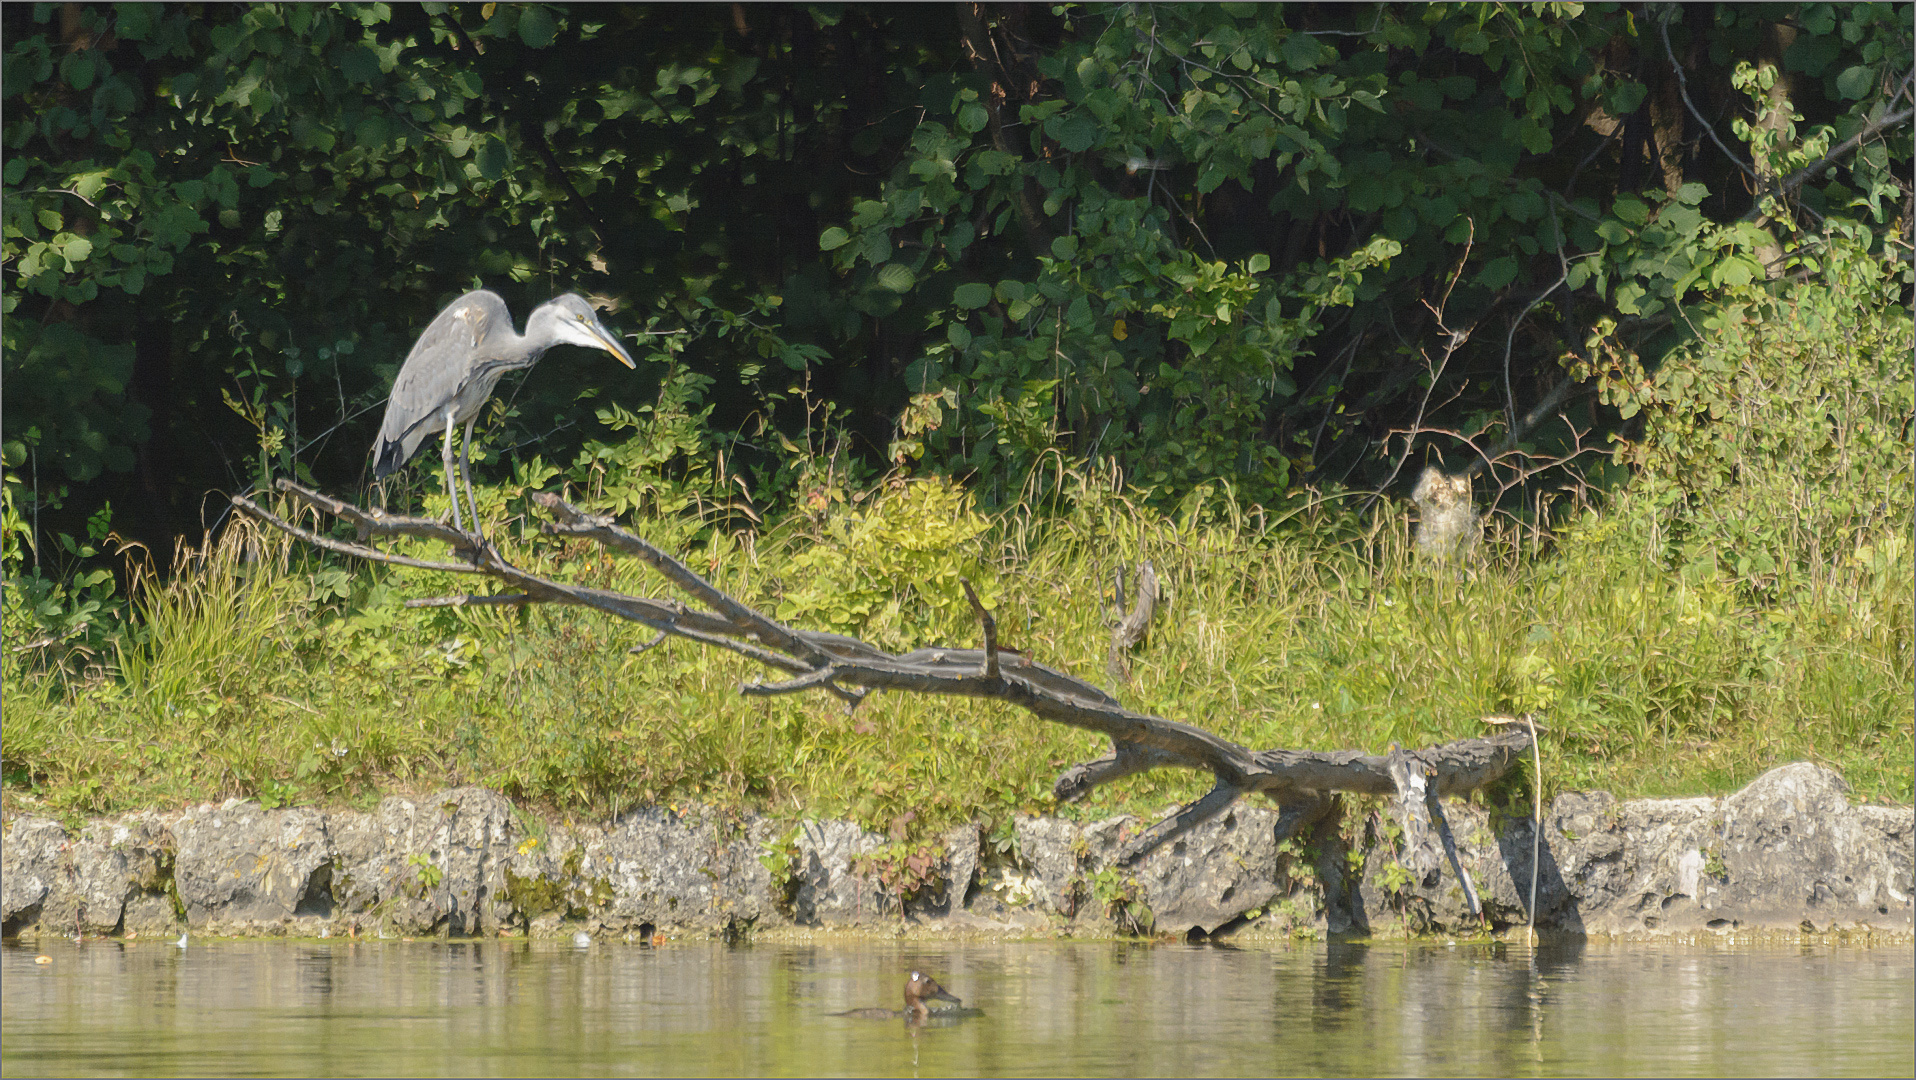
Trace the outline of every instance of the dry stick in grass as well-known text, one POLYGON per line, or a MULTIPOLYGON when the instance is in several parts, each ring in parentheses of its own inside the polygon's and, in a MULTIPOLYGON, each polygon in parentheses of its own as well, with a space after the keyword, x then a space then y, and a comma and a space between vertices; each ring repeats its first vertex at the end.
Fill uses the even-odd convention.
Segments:
POLYGON ((1537 738, 1538 727, 1533 714, 1527 713, 1517 717, 1503 716, 1485 716, 1485 722, 1498 725, 1508 725, 1520 722, 1524 724, 1529 735, 1534 767, 1532 871, 1527 907, 1527 944, 1534 947, 1536 943, 1535 921, 1537 889, 1540 871, 1540 854, 1542 823, 1542 790, 1540 744, 1537 738))
POLYGON ((763 696, 826 688, 854 707, 873 689, 992 699, 1012 703, 1045 720, 1105 735, 1113 742, 1109 755, 1067 768, 1053 786, 1060 800, 1074 799, 1121 776, 1168 766, 1211 772, 1217 783, 1210 792, 1149 829, 1120 855, 1120 863, 1131 864, 1161 844, 1222 812, 1244 794, 1264 794, 1282 806, 1281 820, 1300 830, 1328 811, 1330 791, 1399 796, 1400 813, 1426 816, 1437 798, 1465 794, 1503 775, 1534 740, 1521 730, 1382 756, 1349 751, 1249 750, 1199 727, 1126 709, 1104 691, 1069 674, 996 647, 995 622, 970 588, 967 594, 985 630, 985 649, 928 647, 897 655, 845 635, 789 628, 716 588, 673 557, 603 516, 589 514, 548 493, 533 499, 555 519, 543 527, 548 534, 584 538, 639 558, 709 611, 678 602, 571 585, 524 571, 505 560, 491 544, 480 544, 434 520, 369 511, 281 479, 279 491, 355 524, 362 536, 410 536, 445 543, 470 562, 432 563, 379 551, 365 544, 334 541, 292 525, 242 496, 232 498, 239 510, 316 546, 376 562, 492 577, 523 593, 523 602, 584 606, 667 633, 736 652, 793 676, 781 682, 745 684, 741 692, 763 696), (1413 799, 1394 774, 1417 777, 1428 792, 1413 799))

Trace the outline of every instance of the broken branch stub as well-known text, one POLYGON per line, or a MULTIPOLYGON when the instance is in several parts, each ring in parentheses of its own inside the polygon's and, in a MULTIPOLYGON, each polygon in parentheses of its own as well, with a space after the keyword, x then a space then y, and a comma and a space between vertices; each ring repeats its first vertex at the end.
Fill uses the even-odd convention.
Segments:
MULTIPOLYGON (((533 500, 554 517, 544 532, 587 540, 643 560, 698 605, 566 584, 517 568, 489 544, 432 520, 361 508, 282 479, 279 491, 357 526, 361 543, 333 540, 292 524, 242 496, 231 497, 235 508, 306 543, 373 562, 492 577, 517 591, 512 596, 470 598, 467 603, 556 603, 587 607, 672 635, 736 652, 785 674, 782 681, 742 685, 746 694, 771 695, 823 688, 855 707, 873 689, 981 698, 1009 702, 1044 720, 1102 734, 1113 742, 1110 754, 1066 769, 1053 787, 1059 800, 1072 800, 1123 776, 1170 766, 1212 773, 1215 788, 1148 830, 1123 856, 1130 861, 1221 812, 1241 796, 1260 793, 1297 812, 1286 816, 1304 824, 1316 819, 1329 791, 1397 796, 1401 806, 1434 807, 1440 821, 1439 797, 1461 795, 1496 779, 1531 749, 1529 731, 1512 729, 1488 738, 1464 739, 1412 752, 1394 747, 1388 756, 1356 751, 1249 750, 1200 727, 1130 710, 1095 685, 996 645, 995 621, 966 581, 966 592, 983 629, 984 649, 931 647, 896 655, 849 636, 787 627, 712 585, 672 556, 604 516, 587 513, 552 494, 536 494, 533 500), (380 551, 363 541, 380 536, 407 536, 445 544, 468 561, 441 564, 380 551)), ((1157 595, 1155 573, 1140 573, 1139 602, 1123 623, 1141 633, 1157 595)), ((1418 813, 1424 832, 1432 819, 1418 813)))
POLYGON ((1112 630, 1107 657, 1107 674, 1120 683, 1127 683, 1130 677, 1126 655, 1142 640, 1155 612, 1160 596, 1159 584, 1152 562, 1146 561, 1139 566, 1136 601, 1129 612, 1124 611, 1123 569, 1116 571, 1114 598, 1119 617, 1112 630))

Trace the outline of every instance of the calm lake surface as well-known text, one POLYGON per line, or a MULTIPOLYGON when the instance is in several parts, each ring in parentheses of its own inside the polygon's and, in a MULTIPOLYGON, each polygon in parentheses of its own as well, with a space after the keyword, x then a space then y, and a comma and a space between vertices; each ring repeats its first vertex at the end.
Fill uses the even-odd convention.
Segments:
POLYGON ((615 943, 192 942, 185 950, 159 942, 103 941, 0 948, 0 1068, 9 1078, 33 1075, 1009 1075, 1911 1075, 1916 1069, 1916 954, 1907 948, 1467 945, 1319 943, 1247 946, 1026 942, 718 946, 701 942, 645 947, 615 943), (926 1027, 826 1015, 854 1007, 899 1005, 906 971, 924 969, 985 1015, 926 1027))

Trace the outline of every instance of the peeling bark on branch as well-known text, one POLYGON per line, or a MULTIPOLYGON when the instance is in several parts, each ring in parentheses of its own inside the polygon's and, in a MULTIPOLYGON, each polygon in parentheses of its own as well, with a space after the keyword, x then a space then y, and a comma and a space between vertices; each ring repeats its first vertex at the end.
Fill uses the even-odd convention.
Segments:
POLYGON ((493 577, 517 591, 504 596, 447 598, 431 603, 559 603, 587 607, 677 636, 737 652, 789 676, 777 682, 744 684, 740 692, 765 696, 825 688, 854 708, 874 689, 984 698, 1015 704, 1042 719, 1105 735, 1113 742, 1109 755, 1067 768, 1053 787, 1059 800, 1070 801, 1123 776, 1164 767, 1192 768, 1214 775, 1216 787, 1148 830, 1124 854, 1131 863, 1178 834, 1219 814, 1245 794, 1262 794, 1278 802, 1295 829, 1319 819, 1330 805, 1329 791, 1395 796, 1412 845, 1410 857, 1419 868, 1437 866, 1429 835, 1432 823, 1449 846, 1439 798, 1461 795, 1496 779, 1531 749, 1530 732, 1514 728, 1490 737, 1461 740, 1412 752, 1394 746, 1385 756, 1346 751, 1249 750, 1199 727, 1126 709, 1102 689, 996 645, 995 622, 968 584, 965 589, 983 629, 984 649, 931 647, 893 655, 849 636, 790 628, 724 593, 665 552, 600 515, 589 514, 548 493, 533 498, 554 520, 542 527, 547 534, 585 538, 644 561, 704 609, 673 601, 570 585, 531 574, 507 562, 494 547, 433 520, 366 510, 281 479, 279 491, 357 526, 361 543, 334 540, 293 525, 243 496, 231 500, 240 511, 313 545, 377 563, 493 577), (382 552, 364 542, 374 536, 409 536, 446 544, 466 562, 433 562, 382 552))

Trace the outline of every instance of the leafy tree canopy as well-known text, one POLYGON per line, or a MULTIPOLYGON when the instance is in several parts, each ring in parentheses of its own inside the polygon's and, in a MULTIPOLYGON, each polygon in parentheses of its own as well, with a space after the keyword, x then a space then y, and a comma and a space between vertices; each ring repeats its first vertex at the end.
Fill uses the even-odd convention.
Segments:
POLYGON ((1404 486, 1426 460, 1459 468, 1501 451, 1500 486, 1551 484, 1602 466, 1603 433, 1633 431, 1616 394, 1584 393, 1619 354, 1649 374, 1692 355, 1696 309, 1726 288, 1786 288, 1833 238, 1890 267, 1875 302, 1905 301, 1910 286, 1912 9, 1893 4, 959 5, 43 4, 4 8, 4 424, 11 497, 46 513, 37 535, 109 512, 120 531, 158 546, 202 524, 211 493, 291 472, 332 488, 362 482, 385 391, 413 338, 449 298, 479 284, 502 291, 516 313, 568 289, 603 297, 619 330, 657 332, 639 377, 565 349, 501 395, 488 424, 493 478, 538 485, 563 472, 611 504, 722 495, 746 510, 832 496, 819 471, 909 468, 967 477, 988 503, 1046 491, 1047 461, 1107 461, 1165 501, 1220 480, 1271 506, 1307 485, 1404 486))

